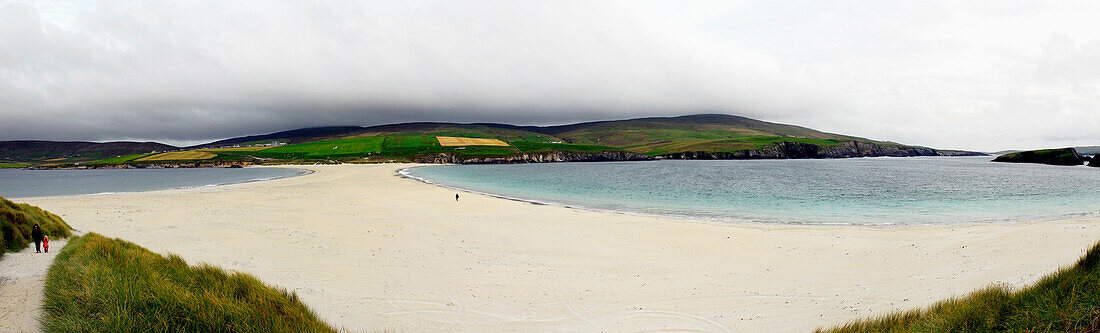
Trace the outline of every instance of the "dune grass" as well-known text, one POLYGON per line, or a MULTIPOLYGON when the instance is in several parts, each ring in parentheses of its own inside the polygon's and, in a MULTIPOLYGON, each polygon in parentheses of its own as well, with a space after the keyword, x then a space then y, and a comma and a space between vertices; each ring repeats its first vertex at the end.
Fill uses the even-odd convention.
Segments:
POLYGON ((90 233, 73 239, 59 252, 46 277, 43 326, 46 332, 334 332, 332 328, 320 320, 291 293, 265 285, 250 275, 239 273, 230 273, 210 265, 190 266, 180 257, 173 255, 165 257, 128 242, 90 233))
POLYGON ((1100 332, 1100 242, 1093 247, 1076 264, 1044 277, 1032 286, 1016 290, 998 286, 980 290, 964 297, 952 299, 938 303, 926 309, 896 313, 880 317, 851 323, 835 328, 817 331, 838 333, 859 332, 1100 332))
POLYGON ((58 216, 34 206, 12 202, 0 196, 0 258, 4 252, 17 252, 28 246, 32 242, 31 235, 33 224, 39 224, 43 234, 53 239, 67 238, 71 236, 71 227, 58 216))

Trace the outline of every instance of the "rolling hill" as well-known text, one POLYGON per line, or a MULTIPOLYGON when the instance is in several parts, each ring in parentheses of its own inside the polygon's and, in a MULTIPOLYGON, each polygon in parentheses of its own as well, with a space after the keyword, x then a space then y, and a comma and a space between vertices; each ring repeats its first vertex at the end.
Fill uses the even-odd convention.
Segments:
POLYGON ((62 157, 61 163, 67 162, 98 166, 185 163, 283 163, 299 161, 412 161, 432 163, 515 163, 521 162, 682 159, 837 158, 873 156, 913 156, 980 155, 972 152, 946 151, 818 131, 805 127, 761 121, 740 116, 716 114, 675 116, 592 122, 555 126, 518 126, 509 124, 420 122, 371 126, 343 126, 308 128, 225 139, 182 149, 196 153, 150 156, 151 151, 182 150, 176 147, 154 143, 59 143, 23 141, 0 143, 0 162, 44 162, 62 157), (439 145, 438 137, 489 139, 507 144, 500 146, 467 145, 463 146, 439 145))
POLYGON ((22 140, 18 141, 0 141, 0 161, 25 162, 58 162, 89 161, 113 157, 179 149, 176 147, 154 142, 109 142, 105 143, 44 141, 30 140, 22 140))

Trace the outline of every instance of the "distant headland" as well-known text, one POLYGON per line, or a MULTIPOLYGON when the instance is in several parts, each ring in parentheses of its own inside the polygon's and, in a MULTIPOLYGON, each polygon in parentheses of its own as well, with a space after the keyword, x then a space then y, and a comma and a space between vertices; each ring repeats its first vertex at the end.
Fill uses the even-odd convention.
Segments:
POLYGON ((591 122, 554 126, 521 126, 492 123, 454 123, 420 122, 361 127, 351 126, 306 128, 273 133, 225 139, 190 147, 179 147, 153 142, 110 142, 0 141, 0 167, 17 168, 121 168, 164 167, 218 167, 258 164, 405 162, 474 164, 497 163, 525 163, 583 161, 622 161, 668 159, 780 159, 934 156, 977 156, 985 153, 951 150, 943 150, 818 131, 805 127, 761 121, 739 116, 719 114, 701 114, 673 117, 657 117, 591 122))

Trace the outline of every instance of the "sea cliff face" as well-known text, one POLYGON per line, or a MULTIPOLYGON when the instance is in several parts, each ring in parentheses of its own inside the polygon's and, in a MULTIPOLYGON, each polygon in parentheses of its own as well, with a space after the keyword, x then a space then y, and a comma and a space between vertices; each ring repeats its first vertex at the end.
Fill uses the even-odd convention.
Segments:
POLYGON ((981 156, 986 154, 973 152, 955 151, 945 151, 922 147, 898 145, 883 145, 853 141, 846 141, 834 146, 826 146, 804 143, 782 142, 776 145, 758 149, 729 152, 685 152, 662 155, 658 158, 677 159, 803 159, 826 158, 877 157, 882 156, 900 157, 923 156, 981 156))
POLYGON ((629 161, 654 160, 651 156, 636 153, 621 151, 613 151, 598 153, 585 153, 556 151, 543 153, 527 153, 496 157, 465 157, 449 154, 427 155, 415 157, 415 163, 427 163, 476 164, 501 164, 524 163, 571 162, 629 161))

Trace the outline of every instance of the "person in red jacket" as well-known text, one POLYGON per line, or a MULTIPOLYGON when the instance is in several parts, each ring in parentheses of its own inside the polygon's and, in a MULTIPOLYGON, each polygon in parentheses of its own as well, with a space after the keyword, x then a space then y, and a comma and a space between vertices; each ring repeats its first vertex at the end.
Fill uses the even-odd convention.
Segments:
POLYGON ((48 253, 49 245, 49 240, 48 236, 43 236, 43 244, 44 252, 47 253, 48 253))

